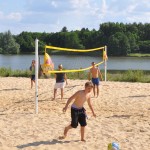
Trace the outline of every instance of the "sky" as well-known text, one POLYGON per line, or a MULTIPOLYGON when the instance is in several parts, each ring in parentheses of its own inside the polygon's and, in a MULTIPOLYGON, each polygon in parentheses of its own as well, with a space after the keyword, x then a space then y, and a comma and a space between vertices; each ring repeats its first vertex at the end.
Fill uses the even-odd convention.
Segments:
POLYGON ((55 32, 60 32, 63 27, 67 27, 68 31, 80 30, 83 28, 87 28, 90 30, 94 29, 98 31, 100 24, 108 22, 112 22, 133 23, 133 22, 140 23, 150 23, 150 0, 0 0, 0 33, 10 30, 12 34, 19 34, 24 31, 31 32, 44 32, 48 33, 55 32))

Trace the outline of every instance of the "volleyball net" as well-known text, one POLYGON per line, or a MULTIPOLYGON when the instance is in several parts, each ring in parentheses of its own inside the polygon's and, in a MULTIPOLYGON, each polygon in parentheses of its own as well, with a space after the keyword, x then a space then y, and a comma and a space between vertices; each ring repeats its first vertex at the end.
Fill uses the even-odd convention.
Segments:
POLYGON ((47 74, 50 73, 48 74, 53 73, 68 72, 79 72, 88 70, 92 68, 92 66, 89 66, 85 68, 76 69, 62 70, 63 71, 54 70, 54 63, 52 61, 50 56, 48 55, 47 50, 47 49, 59 51, 68 51, 78 53, 78 52, 80 53, 84 53, 96 51, 102 51, 103 54, 100 55, 100 52, 99 55, 100 56, 102 56, 102 61, 101 61, 97 63, 96 62, 96 66, 98 66, 102 64, 107 59, 106 50, 106 46, 96 48, 88 49, 82 50, 84 49, 76 49, 64 48, 52 46, 45 46, 44 64, 42 65, 43 73, 47 74))

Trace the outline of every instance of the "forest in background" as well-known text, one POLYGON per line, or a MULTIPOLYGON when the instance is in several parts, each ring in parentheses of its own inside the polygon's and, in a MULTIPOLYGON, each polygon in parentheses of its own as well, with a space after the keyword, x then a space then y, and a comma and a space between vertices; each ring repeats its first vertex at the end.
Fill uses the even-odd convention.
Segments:
MULTIPOLYGON (((44 33, 36 32, 23 32, 17 35, 12 35, 10 30, 7 31, 3 33, 0 33, 0 54, 27 54, 34 53, 35 49, 35 39, 37 38, 39 41, 39 54, 43 54, 44 52, 45 45, 49 45, 66 48, 79 49, 89 49, 94 48, 101 47, 106 45, 108 49, 108 56, 127 56, 134 53, 145 54, 150 54, 150 24, 148 23, 143 24, 141 23, 132 23, 126 24, 120 23, 106 22, 108 23, 103 23, 99 25, 99 30, 90 30, 87 28, 82 28, 81 30, 69 31, 68 32, 67 27, 63 27, 61 31, 59 32, 54 33, 50 33, 42 32, 44 33)), ((70 55, 68 54, 74 55, 78 53, 75 53, 67 52, 52 50, 49 51, 50 54, 56 53, 54 54, 61 54, 70 55)), ((92 55, 97 55, 97 54, 96 50, 92 55)), ((86 55, 90 55, 92 54, 86 53, 86 55)))

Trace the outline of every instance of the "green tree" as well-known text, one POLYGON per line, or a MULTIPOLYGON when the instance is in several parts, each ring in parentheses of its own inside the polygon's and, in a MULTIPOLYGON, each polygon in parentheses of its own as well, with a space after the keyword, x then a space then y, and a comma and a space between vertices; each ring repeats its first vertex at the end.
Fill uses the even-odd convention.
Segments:
POLYGON ((130 32, 129 32, 125 35, 129 38, 128 39, 130 45, 131 53, 138 53, 139 51, 138 39, 137 34, 134 34, 130 32))
MULTIPOLYGON (((78 35, 74 32, 64 32, 66 33, 62 32, 61 31, 60 36, 61 47, 67 48, 78 49, 84 49, 84 47, 80 42, 78 35)), ((64 52, 67 54, 73 53, 71 52, 66 52, 68 53, 64 52)))
POLYGON ((0 53, 7 54, 19 54, 20 50, 19 51, 20 45, 17 43, 16 43, 15 39, 12 35, 10 31, 8 29, 8 31, 0 35, 0 53))
POLYGON ((140 53, 150 53, 150 40, 148 41, 140 41, 139 44, 140 49, 140 53))
MULTIPOLYGON (((59 32, 53 33, 41 33, 37 32, 33 33, 29 32, 23 32, 20 34, 16 36, 16 40, 20 45, 20 49, 22 53, 30 53, 35 51, 35 45, 34 43, 36 38, 40 39, 39 40, 39 52, 43 53, 44 46, 47 45, 51 45, 59 47, 73 48, 78 49, 87 49, 91 48, 100 47, 106 45, 108 46, 108 51, 109 55, 121 56, 125 56, 130 53, 149 53, 150 29, 150 24, 148 23, 144 24, 140 23, 127 24, 119 23, 108 22, 106 23, 100 24, 100 27, 98 31, 94 30, 94 29, 90 31, 88 28, 82 28, 80 32, 80 30, 70 31, 70 33, 67 29, 67 27, 63 27, 61 31, 59 32)), ((57 54, 63 54, 61 53, 67 54, 62 51, 57 51, 57 54)), ((2 46, 0 47, 0 54, 3 50, 2 46)), ((56 52, 55 50, 51 50, 52 53, 56 52)), ((89 53, 84 53, 85 55, 89 55, 89 53)), ((92 55, 96 55, 95 51, 92 55)), ((0 34, 0 38, 1 40, 1 36, 0 34)))
POLYGON ((66 44, 67 42, 66 47, 70 48, 69 47, 71 48, 78 49, 83 49, 84 47, 80 42, 78 35, 74 32, 70 32, 69 34, 66 34, 66 40, 67 40, 66 44))
POLYGON ((16 37, 16 38, 18 42, 20 45, 20 46, 21 51, 19 52, 24 53, 30 53, 35 51, 35 39, 32 38, 33 34, 34 33, 28 32, 23 32, 16 37))
POLYGON ((111 36, 110 37, 108 41, 108 46, 109 52, 108 50, 108 55, 117 56, 128 56, 126 55, 130 53, 130 45, 127 37, 124 33, 118 32, 117 33, 111 36))
POLYGON ((63 27, 61 31, 62 32, 68 32, 67 27, 63 27))

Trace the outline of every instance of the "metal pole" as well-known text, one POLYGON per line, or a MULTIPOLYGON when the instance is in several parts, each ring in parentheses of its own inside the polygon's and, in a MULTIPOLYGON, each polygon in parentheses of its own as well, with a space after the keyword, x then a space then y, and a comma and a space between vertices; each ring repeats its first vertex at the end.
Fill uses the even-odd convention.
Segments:
POLYGON ((38 59, 38 39, 36 39, 35 42, 35 62, 36 60, 35 67, 35 113, 38 114, 38 67, 39 69, 38 64, 39 66, 38 59))
MULTIPOLYGON (((104 61, 105 67, 105 83, 107 80, 107 59, 106 57, 104 61)), ((105 52, 106 56, 105 57, 107 56, 107 46, 105 46, 105 52)))

